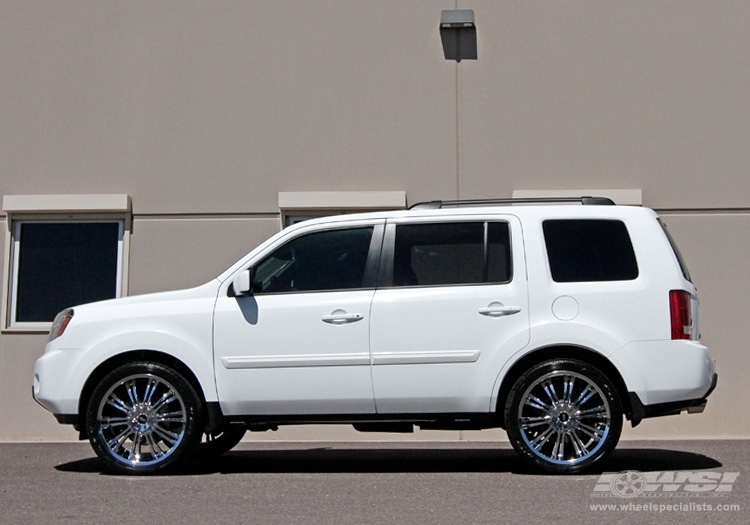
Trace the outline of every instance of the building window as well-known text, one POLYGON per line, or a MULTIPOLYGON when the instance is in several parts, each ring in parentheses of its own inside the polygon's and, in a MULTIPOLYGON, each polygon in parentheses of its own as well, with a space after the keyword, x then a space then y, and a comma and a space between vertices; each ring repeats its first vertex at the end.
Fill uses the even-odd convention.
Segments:
POLYGON ((282 229, 308 220, 334 215, 343 214, 343 211, 321 211, 319 212, 298 213, 293 215, 283 214, 282 219, 282 229))
POLYGON ((131 226, 131 199, 126 194, 105 194, 83 195, 3 195, 2 207, 8 223, 2 305, 2 329, 13 331, 47 331, 57 313, 67 307, 119 297, 127 291, 127 269, 129 238, 131 226))
POLYGON ((120 288, 120 272, 122 256, 123 221, 72 221, 58 222, 36 221, 18 221, 14 223, 13 248, 14 257, 11 302, 11 326, 20 326, 30 323, 50 323, 59 311, 69 306, 118 297, 120 288))
POLYGON ((284 228, 309 219, 347 213, 406 209, 406 193, 402 191, 346 191, 338 192, 314 191, 312 192, 281 192, 277 195, 281 218, 281 227, 284 228))

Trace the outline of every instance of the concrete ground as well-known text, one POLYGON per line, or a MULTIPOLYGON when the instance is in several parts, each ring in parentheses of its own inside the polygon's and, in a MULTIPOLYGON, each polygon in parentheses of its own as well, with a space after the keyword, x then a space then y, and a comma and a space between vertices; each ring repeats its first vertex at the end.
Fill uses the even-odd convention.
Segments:
POLYGON ((116 523, 121 524, 367 524, 680 523, 723 524, 750 523, 750 441, 715 440, 711 441, 623 441, 599 471, 573 476, 547 476, 529 472, 506 443, 474 442, 245 442, 220 459, 194 462, 178 474, 150 477, 117 476, 105 474, 87 443, 0 443, 0 524, 116 523))

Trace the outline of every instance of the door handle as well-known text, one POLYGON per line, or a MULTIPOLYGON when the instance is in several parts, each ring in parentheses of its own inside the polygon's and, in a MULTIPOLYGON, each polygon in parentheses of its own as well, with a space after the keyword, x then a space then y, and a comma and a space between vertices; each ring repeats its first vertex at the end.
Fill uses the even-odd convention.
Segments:
POLYGON ((361 320, 365 317, 361 314, 357 313, 347 313, 336 311, 330 314, 322 316, 322 321, 330 324, 339 325, 356 322, 361 320))
POLYGON ((492 303, 486 307, 479 309, 479 313, 486 316, 491 317, 498 317, 510 315, 515 314, 521 311, 521 306, 506 306, 501 303, 492 303))

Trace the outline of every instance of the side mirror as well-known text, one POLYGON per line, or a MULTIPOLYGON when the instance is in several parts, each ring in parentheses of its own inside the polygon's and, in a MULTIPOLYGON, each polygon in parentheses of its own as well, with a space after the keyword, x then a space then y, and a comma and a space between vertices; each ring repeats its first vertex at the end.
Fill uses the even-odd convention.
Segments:
POLYGON ((252 292, 251 279, 251 269, 246 269, 239 273, 235 278, 232 285, 235 297, 236 296, 246 295, 252 292))

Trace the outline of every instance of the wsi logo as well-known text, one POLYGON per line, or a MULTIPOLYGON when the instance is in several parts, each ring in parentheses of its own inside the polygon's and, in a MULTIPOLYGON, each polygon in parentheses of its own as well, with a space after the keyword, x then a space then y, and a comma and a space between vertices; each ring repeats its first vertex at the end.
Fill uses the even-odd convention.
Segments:
POLYGON ((736 472, 717 472, 709 471, 693 472, 681 471, 653 472, 626 471, 618 473, 601 473, 591 497, 616 497, 623 498, 646 497, 676 497, 709 496, 715 497, 724 495, 732 490, 734 484, 740 473, 736 472))

